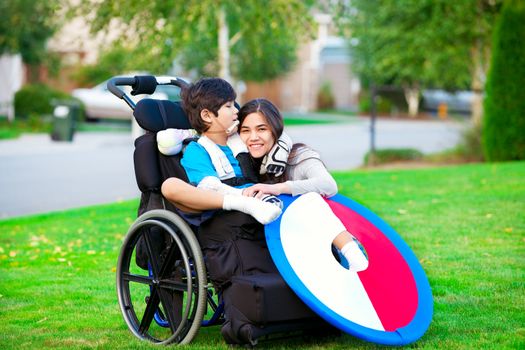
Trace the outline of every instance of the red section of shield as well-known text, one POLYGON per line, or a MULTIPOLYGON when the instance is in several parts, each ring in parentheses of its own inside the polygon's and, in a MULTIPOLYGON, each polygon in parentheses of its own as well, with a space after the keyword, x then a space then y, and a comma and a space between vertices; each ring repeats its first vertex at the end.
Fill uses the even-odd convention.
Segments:
POLYGON ((326 200, 332 210, 350 232, 358 239, 365 248, 369 259, 369 266, 367 270, 357 273, 386 331, 394 331, 409 324, 414 317, 418 304, 418 294, 416 284, 410 268, 394 245, 376 226, 362 216, 343 205, 330 200, 326 200))

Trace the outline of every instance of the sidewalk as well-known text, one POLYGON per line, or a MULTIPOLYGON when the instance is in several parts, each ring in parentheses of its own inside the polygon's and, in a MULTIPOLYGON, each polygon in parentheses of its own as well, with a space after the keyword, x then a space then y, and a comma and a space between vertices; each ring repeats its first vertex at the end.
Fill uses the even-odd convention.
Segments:
POLYGON ((129 133, 100 133, 77 133, 73 142, 52 142, 48 134, 26 134, 15 140, 0 141, 0 161, 2 168, 0 175, 0 218, 39 213, 105 203, 139 197, 139 192, 134 178, 133 161, 133 141, 129 133))

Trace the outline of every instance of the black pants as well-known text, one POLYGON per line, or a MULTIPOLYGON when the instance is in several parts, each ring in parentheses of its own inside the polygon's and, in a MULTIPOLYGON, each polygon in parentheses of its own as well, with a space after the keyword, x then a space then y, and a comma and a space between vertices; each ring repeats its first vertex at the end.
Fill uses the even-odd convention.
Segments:
POLYGON ((278 273, 269 253, 264 234, 264 226, 256 221, 253 217, 238 211, 219 211, 215 216, 201 224, 198 236, 204 255, 210 279, 217 290, 221 291, 230 285, 232 276, 259 274, 257 273, 278 273))

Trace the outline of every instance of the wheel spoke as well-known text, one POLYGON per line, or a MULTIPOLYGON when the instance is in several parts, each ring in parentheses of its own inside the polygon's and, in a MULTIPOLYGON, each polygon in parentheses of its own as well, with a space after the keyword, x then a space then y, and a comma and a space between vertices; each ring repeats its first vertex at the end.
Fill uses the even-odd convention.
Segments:
POLYGON ((150 296, 148 300, 147 305, 138 330, 140 334, 144 334, 147 332, 152 321, 155 313, 158 307, 160 300, 159 295, 157 291, 157 288, 153 288, 150 296))
POLYGON ((142 275, 138 275, 127 272, 123 273, 122 272, 123 279, 126 281, 135 282, 143 284, 152 285, 153 278, 149 276, 142 275))
POLYGON ((154 252, 149 230, 147 230, 147 231, 143 236, 145 240, 146 246, 147 248, 148 260, 151 266, 154 278, 159 276, 159 270, 160 256, 159 252, 154 252))
POLYGON ((188 291, 188 287, 186 283, 173 280, 174 279, 165 279, 159 281, 159 287, 165 289, 173 291, 177 291, 186 292, 188 291))
POLYGON ((177 254, 179 250, 179 249, 178 245, 174 242, 173 242, 159 271, 159 279, 164 278, 171 275, 171 273, 174 269, 177 258, 179 258, 180 254, 177 254))
POLYGON ((165 290, 160 289, 159 292, 160 299, 164 310, 165 315, 167 316, 169 325, 172 332, 175 333, 182 319, 182 293, 171 293, 165 290))

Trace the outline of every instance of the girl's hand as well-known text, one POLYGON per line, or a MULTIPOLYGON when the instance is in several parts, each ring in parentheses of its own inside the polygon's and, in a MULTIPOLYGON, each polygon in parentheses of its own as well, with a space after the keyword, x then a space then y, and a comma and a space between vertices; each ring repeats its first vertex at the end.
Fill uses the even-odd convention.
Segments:
POLYGON ((283 193, 287 193, 287 186, 283 183, 276 184, 256 184, 244 189, 243 194, 245 196, 255 197, 259 198, 266 194, 270 194, 276 196, 283 193))

